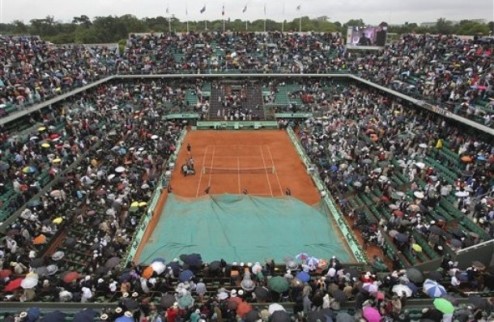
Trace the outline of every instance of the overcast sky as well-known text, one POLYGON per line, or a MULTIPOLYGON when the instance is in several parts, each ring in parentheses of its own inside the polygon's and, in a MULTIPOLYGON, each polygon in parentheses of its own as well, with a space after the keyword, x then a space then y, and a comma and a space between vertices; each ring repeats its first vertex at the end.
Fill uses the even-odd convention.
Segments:
POLYGON ((166 10, 181 20, 205 20, 221 19, 222 6, 225 8, 225 19, 246 19, 251 20, 268 18, 280 21, 284 19, 291 20, 301 15, 313 18, 321 16, 328 16, 331 21, 339 21, 343 23, 353 18, 362 18, 366 23, 375 24, 386 21, 392 24, 400 24, 406 22, 432 22, 441 17, 451 20, 472 19, 484 19, 488 21, 494 20, 494 0, 341 0, 288 0, 282 1, 270 0, 212 0, 206 1, 178 0, 0 0, 1 5, 0 18, 1 22, 11 22, 16 19, 27 23, 34 18, 43 18, 51 14, 57 21, 70 22, 74 16, 86 15, 92 18, 100 16, 132 14, 140 18, 147 17, 154 17, 166 14, 166 10), (205 5, 206 11, 201 14, 200 10, 205 5), (266 6, 266 15, 263 13, 266 6), (296 9, 300 4, 300 10, 296 9), (243 12, 245 5, 247 9, 243 12))

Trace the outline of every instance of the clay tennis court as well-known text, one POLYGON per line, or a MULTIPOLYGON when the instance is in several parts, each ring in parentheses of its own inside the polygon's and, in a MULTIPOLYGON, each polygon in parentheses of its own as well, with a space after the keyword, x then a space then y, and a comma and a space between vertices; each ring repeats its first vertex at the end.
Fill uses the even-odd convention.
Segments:
POLYGON ((284 195, 287 188, 291 191, 292 196, 310 205, 317 203, 320 197, 304 166, 285 131, 190 131, 187 135, 177 160, 175 169, 172 174, 171 184, 173 188, 173 192, 179 196, 196 198, 205 195, 206 188, 210 187, 209 194, 241 194, 245 190, 251 195, 273 197, 284 195), (187 144, 191 144, 191 154, 197 174, 184 177, 180 172, 181 165, 185 163, 189 155, 186 148, 187 144))
POLYGON ((153 257, 173 258, 182 253, 201 253, 206 260, 221 258, 228 260, 254 260, 267 256, 280 260, 286 256, 293 256, 298 252, 308 252, 321 258, 333 253, 346 262, 355 261, 344 239, 328 216, 312 207, 320 201, 320 195, 313 183, 286 132, 265 130, 267 131, 189 131, 179 152, 170 183, 174 194, 169 194, 164 190, 134 257, 135 262, 149 262, 153 257), (197 174, 184 176, 180 168, 192 156, 197 174), (286 198, 285 192, 289 187, 292 198, 286 198), (255 235, 258 245, 248 238, 255 235), (188 143, 191 147, 190 154, 187 148, 188 143), (205 190, 210 187, 208 195, 205 190))

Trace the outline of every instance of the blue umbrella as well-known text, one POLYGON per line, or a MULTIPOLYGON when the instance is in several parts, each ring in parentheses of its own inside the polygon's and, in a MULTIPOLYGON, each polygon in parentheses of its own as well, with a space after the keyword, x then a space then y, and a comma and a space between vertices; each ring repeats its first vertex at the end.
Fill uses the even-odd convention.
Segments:
POLYGON ((41 313, 39 308, 35 307, 31 307, 33 308, 29 308, 26 312, 28 315, 26 321, 29 322, 33 322, 38 320, 40 316, 41 313))
POLYGON ((203 262, 200 254, 191 254, 187 255, 180 255, 180 259, 186 264, 190 267, 195 267, 199 268, 201 267, 203 262))
POLYGON ((122 316, 118 318, 114 321, 117 322, 134 322, 134 319, 132 317, 122 316))
POLYGON ((423 285, 423 291, 430 297, 441 297, 447 294, 447 293, 446 289, 442 285, 435 281, 434 280, 426 279, 426 280, 423 285))
POLYGON ((65 314, 60 311, 57 310, 46 314, 43 317, 40 321, 43 322, 65 322, 65 314))
POLYGON ((190 279, 194 276, 193 272, 189 270, 184 270, 186 271, 182 271, 179 275, 179 279, 181 282, 190 281, 190 279))
POLYGON ((338 167, 336 165, 332 165, 330 168, 330 170, 331 172, 336 173, 338 171, 338 167))
POLYGON ((97 314, 98 313, 91 309, 85 309, 81 311, 80 311, 74 315, 73 322, 84 322, 93 321, 95 317, 97 314))
POLYGON ((302 272, 297 273, 296 278, 302 282, 307 282, 311 279, 310 275, 306 272, 304 271, 300 271, 302 272))

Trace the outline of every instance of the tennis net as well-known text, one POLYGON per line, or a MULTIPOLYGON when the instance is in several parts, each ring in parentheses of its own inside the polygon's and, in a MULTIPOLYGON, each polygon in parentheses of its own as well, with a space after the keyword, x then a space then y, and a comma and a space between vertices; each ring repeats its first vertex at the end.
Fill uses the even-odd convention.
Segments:
POLYGON ((229 168, 207 167, 203 167, 202 169, 202 173, 205 174, 258 174, 271 173, 275 173, 275 167, 273 166, 271 167, 248 168, 229 168))

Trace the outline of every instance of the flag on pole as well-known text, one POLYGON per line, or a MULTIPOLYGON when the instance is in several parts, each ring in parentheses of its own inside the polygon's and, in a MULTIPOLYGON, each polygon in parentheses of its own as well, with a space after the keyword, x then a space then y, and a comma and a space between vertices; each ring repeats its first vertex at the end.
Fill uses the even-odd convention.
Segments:
POLYGON ((264 15, 266 15, 266 4, 264 4, 264 15))
POLYGON ((242 11, 244 14, 247 10, 247 5, 245 5, 242 11))
POLYGON ((187 17, 188 15, 188 8, 186 4, 185 13, 187 17))
POLYGON ((206 10, 206 5, 204 5, 200 11, 201 14, 205 12, 206 10))
POLYGON ((166 12, 168 15, 169 13, 169 7, 167 5, 166 12))
POLYGON ((300 11, 301 9, 301 5, 299 5, 296 7, 297 11, 300 11))
POLYGON ((225 14, 225 7, 223 4, 222 9, 222 16, 226 15, 225 14))

